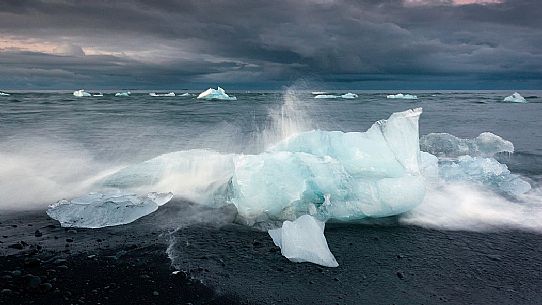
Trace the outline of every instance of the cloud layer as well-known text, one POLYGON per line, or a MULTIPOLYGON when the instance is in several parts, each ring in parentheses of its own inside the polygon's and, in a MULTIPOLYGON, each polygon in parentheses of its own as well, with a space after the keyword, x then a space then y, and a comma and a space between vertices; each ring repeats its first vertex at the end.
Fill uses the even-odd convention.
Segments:
POLYGON ((114 88, 120 86, 127 88, 195 87, 210 83, 225 83, 266 87, 279 85, 300 78, 305 78, 349 86, 372 84, 400 84, 417 88, 436 86, 447 83, 466 84, 494 83, 536 87, 542 85, 542 10, 537 0, 366 0, 356 1, 326 0, 240 1, 210 0, 176 1, 124 0, 112 2, 98 1, 42 0, 3 0, 0 5, 0 88, 66 88, 79 87, 114 88))

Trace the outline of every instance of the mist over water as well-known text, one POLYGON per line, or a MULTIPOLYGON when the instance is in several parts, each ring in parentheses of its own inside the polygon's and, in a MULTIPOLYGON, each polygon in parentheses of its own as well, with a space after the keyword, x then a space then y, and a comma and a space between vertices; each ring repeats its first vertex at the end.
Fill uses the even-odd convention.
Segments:
MULTIPOLYGON (((97 182, 120 169, 171 152, 192 149, 210 149, 222 153, 258 154, 276 142, 299 132, 314 129, 352 131, 364 131, 377 120, 387 118, 391 113, 422 106, 424 110, 420 123, 421 134, 432 132, 446 132, 462 137, 473 137, 485 131, 493 132, 514 143, 517 151, 509 159, 500 161, 508 164, 511 171, 528 179, 534 190, 517 198, 512 198, 473 183, 449 183, 429 186, 423 204, 400 217, 401 222, 435 228, 457 230, 491 230, 510 227, 538 231, 542 231, 542 197, 539 184, 542 171, 537 163, 542 154, 542 137, 539 133, 538 119, 542 113, 542 102, 538 99, 532 99, 526 104, 508 104, 500 102, 507 92, 417 92, 419 101, 386 100, 385 95, 395 92, 358 92, 359 98, 352 100, 317 100, 306 90, 292 87, 280 92, 233 92, 239 99, 234 102, 202 102, 190 97, 153 98, 145 94, 134 94, 129 98, 104 97, 76 98, 68 94, 46 93, 19 93, 2 99, 0 122, 0 210, 23 209, 44 209, 51 203, 63 198, 71 198, 94 190, 97 182)), ((165 187, 175 184, 175 179, 187 179, 191 177, 173 177, 165 187)), ((542 92, 529 92, 526 96, 542 96, 542 92)), ((209 179, 205 175, 196 179, 209 179)))

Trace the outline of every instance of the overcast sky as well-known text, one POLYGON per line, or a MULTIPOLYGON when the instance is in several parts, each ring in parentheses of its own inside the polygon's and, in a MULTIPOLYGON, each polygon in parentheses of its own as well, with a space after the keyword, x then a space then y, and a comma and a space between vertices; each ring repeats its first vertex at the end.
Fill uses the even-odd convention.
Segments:
POLYGON ((159 88, 203 88, 220 84, 234 88, 276 88, 300 80, 328 84, 333 87, 368 89, 404 88, 409 89, 520 89, 527 88, 542 89, 542 0, 381 0, 342 1, 338 0, 243 0, 192 0, 75 1, 65 0, 0 0, 0 89, 159 88))

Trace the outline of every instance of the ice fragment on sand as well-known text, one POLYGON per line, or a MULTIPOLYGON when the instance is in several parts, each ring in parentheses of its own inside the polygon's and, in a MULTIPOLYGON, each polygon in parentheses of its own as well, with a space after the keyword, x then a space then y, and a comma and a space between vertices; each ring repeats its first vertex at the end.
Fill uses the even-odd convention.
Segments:
POLYGON ((171 200, 173 193, 157 193, 153 192, 143 196, 138 196, 134 194, 119 193, 115 194, 92 193, 70 200, 61 200, 49 207, 47 213, 50 217, 60 222, 63 227, 71 227, 96 228, 126 224, 132 222, 157 210, 159 206, 163 205, 171 200))
POLYGON ((337 267, 338 263, 333 255, 330 251, 324 235, 324 223, 309 215, 304 215, 293 221, 285 221, 281 228, 268 231, 274 242, 277 246, 281 248, 281 254, 293 262, 309 262, 328 267, 337 267))

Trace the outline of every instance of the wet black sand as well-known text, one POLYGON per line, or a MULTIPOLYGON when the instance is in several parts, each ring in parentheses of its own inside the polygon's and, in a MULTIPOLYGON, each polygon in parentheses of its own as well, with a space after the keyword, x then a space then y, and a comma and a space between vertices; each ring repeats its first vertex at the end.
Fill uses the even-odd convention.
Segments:
POLYGON ((273 244, 267 233, 230 223, 233 217, 231 210, 205 210, 183 202, 171 202, 153 214, 127 225, 100 229, 63 229, 42 211, 0 212, 0 304, 314 304, 542 304, 542 235, 510 230, 490 233, 458 232, 445 232, 395 224, 393 221, 378 225, 328 225, 325 232, 330 248, 341 265, 337 268, 327 268, 307 263, 298 264, 289 262, 273 244), (169 252, 171 261, 165 252, 170 244, 169 252), (182 223, 182 228, 175 230, 182 223))

